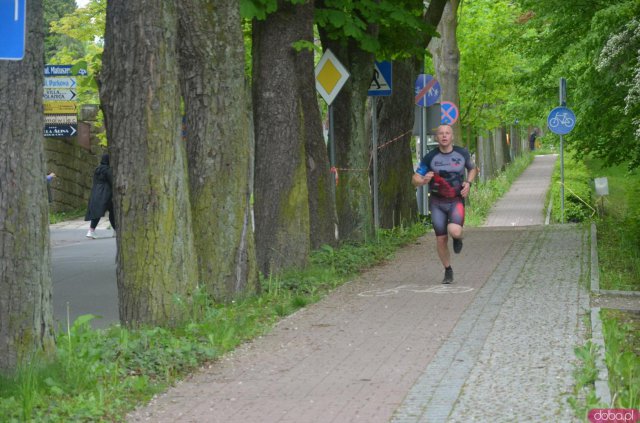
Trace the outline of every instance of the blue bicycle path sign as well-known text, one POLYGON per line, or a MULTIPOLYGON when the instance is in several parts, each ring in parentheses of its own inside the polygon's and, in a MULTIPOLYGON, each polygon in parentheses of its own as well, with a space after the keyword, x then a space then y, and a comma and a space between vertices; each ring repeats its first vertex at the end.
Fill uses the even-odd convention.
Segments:
POLYGON ((548 127, 554 134, 564 135, 570 132, 574 128, 576 121, 575 115, 571 109, 564 107, 555 107, 549 114, 547 120, 548 127))

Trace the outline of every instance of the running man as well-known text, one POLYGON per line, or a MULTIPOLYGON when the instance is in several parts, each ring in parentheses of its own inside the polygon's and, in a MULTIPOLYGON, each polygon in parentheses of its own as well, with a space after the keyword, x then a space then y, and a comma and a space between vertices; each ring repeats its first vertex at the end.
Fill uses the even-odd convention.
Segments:
POLYGON ((471 185, 478 172, 467 149, 453 145, 453 132, 450 125, 442 125, 437 128, 436 138, 438 146, 423 157, 418 168, 412 178, 412 184, 417 187, 429 184, 429 205, 433 227, 436 237, 438 255, 445 269, 445 274, 442 284, 448 284, 453 282, 453 272, 450 261, 450 254, 448 244, 448 236, 453 237, 453 249, 456 254, 462 250, 463 244, 463 228, 465 212, 464 200, 469 194, 471 185), (465 170, 467 174, 465 180, 465 170))

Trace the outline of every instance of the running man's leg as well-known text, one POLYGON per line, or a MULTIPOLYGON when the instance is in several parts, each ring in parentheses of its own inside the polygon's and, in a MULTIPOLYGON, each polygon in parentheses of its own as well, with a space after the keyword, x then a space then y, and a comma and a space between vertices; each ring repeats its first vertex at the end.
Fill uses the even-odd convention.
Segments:
POLYGON ((463 230, 465 211, 464 202, 461 198, 459 201, 452 203, 449 216, 449 222, 447 226, 447 232, 453 239, 453 243, 454 251, 456 254, 461 252, 463 244, 462 242, 463 236, 463 230))
POLYGON ((450 263, 450 255, 448 247, 447 222, 448 222, 448 203, 444 203, 432 198, 430 202, 431 219, 436 237, 437 251, 439 257, 444 267, 449 267, 450 263))

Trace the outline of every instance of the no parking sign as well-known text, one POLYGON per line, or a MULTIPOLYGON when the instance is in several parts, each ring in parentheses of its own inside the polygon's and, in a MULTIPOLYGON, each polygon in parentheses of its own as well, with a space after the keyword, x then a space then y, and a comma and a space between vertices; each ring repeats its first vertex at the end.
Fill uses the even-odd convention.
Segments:
POLYGON ((441 124, 452 125, 457 122, 459 116, 459 112, 457 106, 453 102, 445 101, 441 103, 441 124))

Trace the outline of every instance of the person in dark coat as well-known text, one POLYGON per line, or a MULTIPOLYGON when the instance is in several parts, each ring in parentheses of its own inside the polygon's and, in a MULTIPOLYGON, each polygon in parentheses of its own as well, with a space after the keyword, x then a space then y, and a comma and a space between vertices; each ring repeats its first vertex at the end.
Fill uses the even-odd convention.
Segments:
POLYGON ((535 150, 536 139, 538 135, 536 130, 534 129, 529 138, 529 140, 530 150, 533 151, 535 150))
POLYGON ((84 221, 90 221, 90 227, 86 235, 89 238, 96 238, 95 230, 101 217, 108 211, 108 216, 113 232, 114 237, 116 228, 114 217, 112 197, 112 188, 113 180, 112 171, 109 165, 109 154, 103 154, 101 160, 100 164, 94 171, 92 188, 86 215, 84 221))

